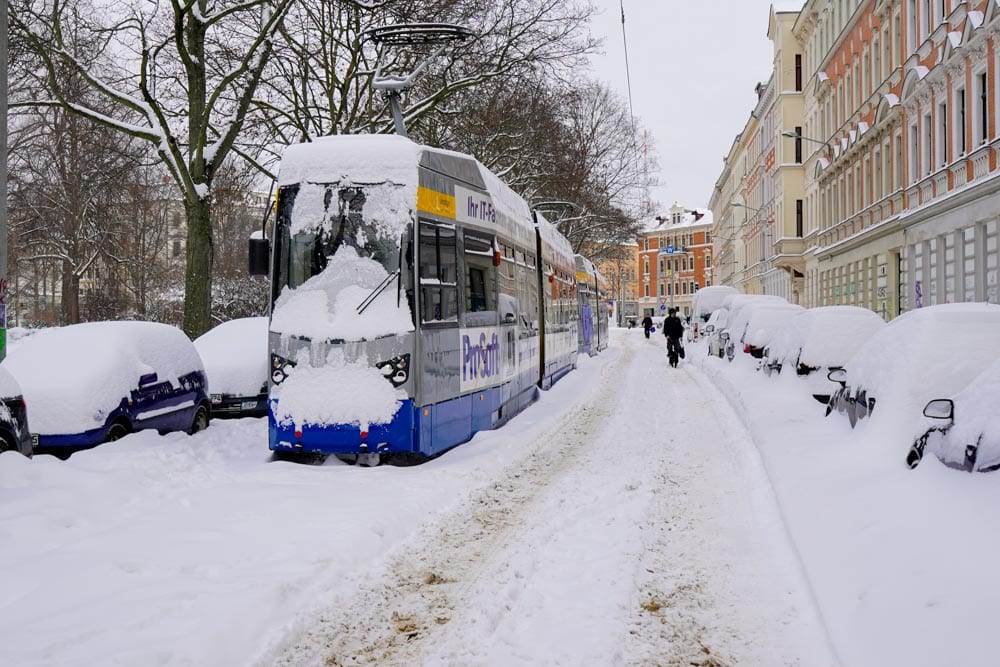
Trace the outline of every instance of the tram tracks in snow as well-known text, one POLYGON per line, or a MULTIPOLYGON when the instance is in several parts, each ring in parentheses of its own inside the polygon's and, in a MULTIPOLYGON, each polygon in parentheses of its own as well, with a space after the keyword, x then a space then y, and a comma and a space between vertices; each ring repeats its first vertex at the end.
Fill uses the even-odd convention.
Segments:
MULTIPOLYGON (((634 352, 628 349, 600 371, 600 388, 594 396, 547 429, 536 440, 538 446, 525 457, 498 474, 495 480, 472 495, 455 510, 428 523, 414 542, 401 545, 378 572, 371 572, 354 597, 325 612, 313 626, 274 663, 278 665, 381 665, 418 664, 429 639, 441 633, 454 619, 455 607, 481 574, 482 567, 516 528, 526 523, 524 508, 555 477, 580 464, 580 455, 589 445, 594 431, 614 413, 619 399, 619 389, 626 381, 634 352)), ((573 382, 572 373, 561 382, 573 382)))
POLYGON ((776 516, 749 434, 727 404, 695 368, 668 369, 660 347, 635 337, 626 339, 618 356, 601 369, 600 388, 538 434, 536 447, 450 511, 427 522, 413 539, 399 546, 379 565, 351 576, 356 592, 342 595, 273 665, 397 665, 610 664, 720 667, 733 664, 797 665, 805 643, 821 641, 795 581, 783 574, 795 568, 782 544, 759 546, 780 527, 763 525, 776 516), (610 536, 591 553, 574 553, 589 532, 599 536, 610 536), (641 415, 647 419, 640 430, 629 428, 641 415), (540 641, 535 636, 548 632, 552 640, 540 641))

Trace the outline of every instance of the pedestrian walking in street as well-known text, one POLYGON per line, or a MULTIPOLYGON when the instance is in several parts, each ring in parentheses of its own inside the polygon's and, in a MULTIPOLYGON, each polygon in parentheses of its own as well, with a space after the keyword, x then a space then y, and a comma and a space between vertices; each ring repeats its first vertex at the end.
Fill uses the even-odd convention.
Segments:
POLYGON ((650 315, 646 315, 642 321, 642 325, 644 330, 644 334, 647 339, 649 339, 651 330, 653 326, 653 322, 650 315))
POLYGON ((675 308, 669 308, 668 314, 663 323, 663 333, 667 340, 668 361, 671 367, 677 367, 678 363, 678 359, 684 357, 684 350, 682 344, 682 337, 684 333, 684 326, 677 316, 677 312, 675 308))

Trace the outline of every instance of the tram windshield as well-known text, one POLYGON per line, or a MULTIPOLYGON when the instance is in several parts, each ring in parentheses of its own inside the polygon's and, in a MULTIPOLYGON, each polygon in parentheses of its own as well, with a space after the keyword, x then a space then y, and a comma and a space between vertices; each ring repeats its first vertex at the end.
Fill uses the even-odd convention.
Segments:
POLYGON ((392 205, 398 188, 390 184, 345 187, 338 184, 306 184, 284 187, 279 193, 279 206, 275 231, 276 252, 273 290, 272 331, 304 337, 341 340, 362 340, 414 330, 405 292, 398 283, 402 243, 409 230, 410 214, 406 207, 392 205))

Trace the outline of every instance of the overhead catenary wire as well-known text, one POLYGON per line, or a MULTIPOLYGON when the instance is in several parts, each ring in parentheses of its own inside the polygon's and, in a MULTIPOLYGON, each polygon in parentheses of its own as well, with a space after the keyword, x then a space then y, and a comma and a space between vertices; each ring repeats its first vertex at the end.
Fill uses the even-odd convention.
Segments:
POLYGON ((634 144, 635 128, 635 119, 633 107, 631 83, 626 30, 625 25, 625 16, 623 0, 620 0, 621 21, 623 41, 624 57, 626 74, 627 94, 629 103, 630 119, 634 144))
MULTIPOLYGON (((629 116, 631 132, 631 143, 633 148, 634 154, 636 172, 646 174, 646 169, 645 159, 640 157, 640 151, 636 141, 637 135, 632 94, 626 25, 624 6, 624 0, 619 0, 620 8, 623 43, 627 93, 629 108, 629 116)), ((648 198, 644 198, 644 206, 648 208, 649 205, 648 198)), ((645 151, 645 141, 643 151, 645 151)))

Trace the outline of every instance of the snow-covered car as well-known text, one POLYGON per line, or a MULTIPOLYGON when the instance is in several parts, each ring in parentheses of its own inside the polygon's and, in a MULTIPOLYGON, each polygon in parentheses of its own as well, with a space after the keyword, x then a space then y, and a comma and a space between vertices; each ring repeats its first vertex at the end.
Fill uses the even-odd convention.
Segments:
POLYGON ((947 466, 971 472, 985 472, 1000 469, 1000 414, 997 410, 997 398, 1000 394, 1000 359, 977 376, 962 390, 950 397, 931 399, 924 408, 924 432, 913 443, 905 461, 911 468, 917 466, 927 452, 931 453, 947 466))
POLYGON ((231 320, 218 325, 195 340, 194 344, 202 359, 210 387, 211 411, 213 417, 258 417, 267 415, 267 384, 269 375, 268 348, 268 321, 265 316, 231 320))
POLYGON ((708 354, 711 356, 716 356, 721 358, 724 354, 724 345, 722 345, 719 335, 725 331, 728 321, 729 310, 719 308, 715 310, 704 325, 703 330, 703 337, 707 339, 708 354))
POLYGON ((832 395, 827 412, 835 411, 845 414, 853 425, 870 416, 889 425, 889 430, 904 429, 916 419, 928 401, 941 396, 949 396, 961 390, 979 373, 998 358, 997 342, 1000 338, 1000 306, 980 303, 956 303, 936 305, 912 310, 896 318, 869 338, 849 361, 845 370, 830 371, 830 379, 842 382, 842 388, 832 395))
POLYGON ((704 333, 704 327, 714 311, 719 309, 727 296, 740 293, 734 287, 722 285, 715 285, 702 288, 698 291, 692 301, 690 321, 690 327, 687 332, 689 340, 698 340, 704 333))
POLYGON ((11 351, 2 364, 16 378, 31 409, 31 428, 37 451, 68 455, 75 451, 118 439, 133 431, 155 429, 161 432, 179 431, 196 432, 208 427, 210 412, 207 381, 201 360, 191 341, 177 327, 151 322, 123 321, 85 323, 39 331, 11 351))
POLYGON ((845 368, 848 361, 872 335, 886 326, 886 322, 871 310, 855 306, 826 306, 809 309, 795 315, 772 338, 765 352, 762 368, 767 375, 792 371, 797 375, 805 378, 811 395, 822 403, 827 404, 836 386, 828 380, 827 374, 832 370, 845 368))
POLYGON ((802 306, 790 304, 783 300, 777 301, 766 299, 757 299, 742 306, 732 315, 728 329, 729 338, 726 348, 726 356, 730 361, 738 350, 757 358, 761 358, 772 333, 777 330, 792 316, 804 310, 802 306))
POLYGON ((0 452, 7 451, 17 451, 30 457, 33 451, 32 439, 27 420, 27 410, 20 386, 11 374, 4 368, 0 367, 0 452))

